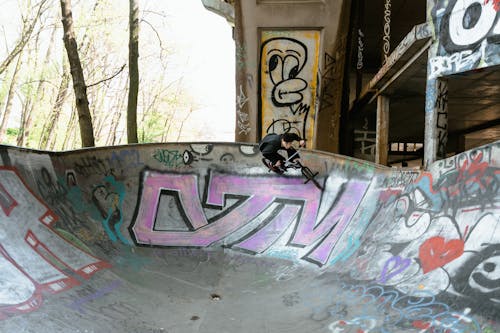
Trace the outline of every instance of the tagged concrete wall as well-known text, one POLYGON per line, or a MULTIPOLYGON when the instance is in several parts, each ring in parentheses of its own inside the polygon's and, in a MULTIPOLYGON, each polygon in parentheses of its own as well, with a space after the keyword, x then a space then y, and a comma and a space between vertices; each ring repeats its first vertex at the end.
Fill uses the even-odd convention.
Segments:
MULTIPOLYGON (((115 267, 131 251, 154 251, 150 247, 202 250, 223 249, 225 254, 240 253, 263 260, 267 258, 288 259, 298 266, 310 268, 318 278, 339 286, 333 295, 323 288, 311 290, 320 298, 336 298, 336 306, 348 310, 328 312, 323 331, 336 332, 340 329, 368 328, 394 332, 493 332, 498 328, 500 295, 500 224, 499 220, 500 146, 498 142, 434 163, 428 172, 385 168, 363 161, 315 151, 301 151, 304 164, 318 173, 317 179, 325 187, 323 192, 296 171, 284 177, 271 174, 262 166, 256 145, 211 143, 140 145, 90 149, 62 153, 49 153, 2 147, 0 174, 0 273, 2 284, 0 303, 0 326, 12 324, 12 318, 43 310, 45 300, 78 288, 115 267), (360 302, 367 308, 358 310, 360 302), (396 315, 383 315, 394 310, 396 315)), ((116 273, 113 280, 85 298, 72 301, 70 308, 79 313, 85 304, 120 287, 127 278, 116 273)), ((293 293, 282 299, 286 307, 300 302, 293 293)), ((302 301, 312 319, 318 310, 302 301)))
POLYGON ((500 3, 496 0, 429 0, 428 4, 436 42, 431 49, 431 55, 429 59, 429 78, 434 78, 481 68, 493 66, 500 64, 500 47, 498 43, 500 35, 500 3))

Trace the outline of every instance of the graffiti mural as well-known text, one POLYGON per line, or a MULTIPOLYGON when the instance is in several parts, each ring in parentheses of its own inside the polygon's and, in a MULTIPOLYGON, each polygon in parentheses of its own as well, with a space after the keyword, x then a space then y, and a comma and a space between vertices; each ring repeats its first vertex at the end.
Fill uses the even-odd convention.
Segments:
POLYGON ((320 32, 312 30, 306 31, 263 31, 261 35, 260 78, 260 97, 262 126, 261 130, 262 136, 268 133, 277 133, 292 132, 312 142, 316 116, 315 111, 317 88, 320 32))
POLYGON ((290 228, 294 229, 286 241, 288 246, 307 249, 302 259, 319 264, 324 265, 328 260, 337 240, 351 219, 367 188, 370 183, 361 181, 337 179, 335 198, 333 206, 321 209, 321 204, 332 200, 322 200, 321 192, 311 184, 303 184, 302 178, 242 177, 211 172, 207 182, 203 188, 199 188, 198 176, 191 174, 164 174, 147 170, 144 174, 142 195, 137 214, 132 230, 138 243, 154 245, 173 246, 188 246, 205 247, 223 240, 229 247, 252 253, 261 253, 269 249, 290 228), (177 225, 184 225, 184 229, 162 225, 165 219, 178 221, 177 225), (171 202, 168 216, 161 213, 163 203, 171 202), (220 210, 218 214, 211 216, 205 211, 205 207, 220 210), (319 209, 329 211, 325 216, 319 216, 319 209), (241 234, 236 231, 251 226, 241 234), (200 193, 204 193, 204 199, 200 199, 200 193), (161 198, 165 196, 170 196, 170 200, 161 198))
POLYGON ((27 313, 37 309, 42 303, 43 293, 53 294, 62 292, 80 284, 82 278, 87 279, 99 270, 110 267, 109 264, 74 246, 61 237, 52 227, 59 218, 43 202, 36 197, 21 179, 16 170, 12 168, 0 167, 0 203, 2 210, 0 214, 0 271, 2 290, 0 302, 0 319, 4 319, 15 314, 27 313))
POLYGON ((497 306, 500 294, 499 251, 498 243, 500 239, 499 202, 500 169, 490 166, 488 150, 475 152, 457 157, 454 168, 450 168, 437 179, 427 172, 422 175, 411 184, 390 196, 384 194, 386 190, 381 191, 378 210, 371 219, 373 229, 365 233, 365 241, 355 256, 354 264, 355 270, 349 270, 350 276, 360 280, 372 280, 384 285, 392 286, 401 292, 407 293, 416 289, 424 289, 431 295, 437 295, 443 292, 448 292, 452 295, 460 295, 462 300, 467 299, 469 305, 474 304, 479 308, 482 302, 489 301, 491 305, 497 306))
POLYGON ((432 10, 432 19, 438 44, 429 60, 429 77, 434 78, 447 75, 500 64, 500 7, 498 1, 494 0, 436 0, 432 10))

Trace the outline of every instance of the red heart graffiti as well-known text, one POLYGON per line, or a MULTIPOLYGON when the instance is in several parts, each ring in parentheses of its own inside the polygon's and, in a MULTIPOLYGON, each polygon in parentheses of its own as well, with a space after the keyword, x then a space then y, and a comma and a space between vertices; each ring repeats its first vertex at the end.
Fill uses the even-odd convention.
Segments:
POLYGON ((459 257, 463 254, 464 246, 464 242, 460 239, 456 239, 446 242, 444 238, 439 236, 438 236, 427 239, 419 248, 419 257, 424 274, 429 272, 450 262, 459 257))

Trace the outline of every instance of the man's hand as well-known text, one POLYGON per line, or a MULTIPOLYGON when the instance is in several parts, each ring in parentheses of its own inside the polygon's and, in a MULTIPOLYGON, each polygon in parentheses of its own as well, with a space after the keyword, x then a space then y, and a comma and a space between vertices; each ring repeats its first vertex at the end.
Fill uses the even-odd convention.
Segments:
POLYGON ((299 143, 300 148, 301 147, 305 147, 305 140, 300 140, 299 143))

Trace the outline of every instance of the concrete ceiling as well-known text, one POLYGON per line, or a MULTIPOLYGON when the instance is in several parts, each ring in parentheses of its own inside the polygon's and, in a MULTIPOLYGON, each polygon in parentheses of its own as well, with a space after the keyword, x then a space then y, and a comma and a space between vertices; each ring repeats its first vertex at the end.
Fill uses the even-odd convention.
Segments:
MULTIPOLYGON (((360 99, 353 103, 352 115, 359 118, 368 117, 371 123, 375 124, 376 106, 376 95, 382 87, 390 99, 390 117, 389 142, 424 142, 425 98, 427 58, 427 51, 419 55, 416 53, 422 48, 423 42, 415 41, 416 48, 410 49, 393 65, 394 69, 386 74, 375 87, 365 84, 360 99), (408 66, 402 71, 396 71, 404 66, 408 66)), ((486 69, 459 74, 448 77, 448 111, 449 151, 455 151, 457 139, 462 135, 465 140, 465 150, 500 139, 500 67, 486 69)), ((365 0, 364 5, 364 22, 365 48, 363 54, 365 76, 374 77, 381 69, 384 8, 384 1, 365 0)), ((391 0, 391 51, 393 51, 414 26, 425 22, 425 1, 401 0, 391 0)))

